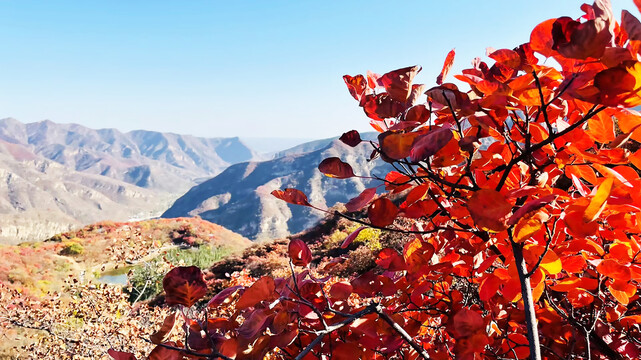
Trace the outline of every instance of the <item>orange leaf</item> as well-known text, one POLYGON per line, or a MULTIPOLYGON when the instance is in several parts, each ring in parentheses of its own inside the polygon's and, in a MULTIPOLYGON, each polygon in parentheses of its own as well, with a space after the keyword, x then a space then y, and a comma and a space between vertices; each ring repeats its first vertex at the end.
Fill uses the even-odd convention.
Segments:
POLYGON ((467 206, 470 213, 477 227, 494 232, 499 232, 505 230, 507 226, 506 222, 512 206, 503 195, 496 191, 491 189, 481 189, 473 194, 468 201, 467 206))
POLYGON ((308 201, 307 196, 299 190, 291 188, 288 188, 284 190, 275 190, 271 192, 272 195, 288 203, 293 204, 305 206, 311 206, 308 201))
POLYGON ((443 81, 447 76, 453 64, 455 56, 455 51, 453 48, 447 55, 441 72, 438 76, 436 82, 439 86, 440 85, 444 82, 443 81))
POLYGON ((622 265, 617 261, 612 259, 605 259, 600 262, 596 269, 601 274, 616 280, 623 281, 627 281, 631 279, 631 272, 629 267, 622 265))
POLYGON ((518 222, 514 228, 513 233, 514 233, 513 238, 514 242, 519 243, 529 238, 533 235, 537 233, 542 227, 544 222, 547 221, 548 216, 543 212, 537 212, 525 217, 521 218, 518 222))
POLYGON ((626 61, 618 66, 601 71, 594 78, 594 86, 600 90, 599 98, 599 102, 604 105, 613 106, 635 107, 641 104, 641 63, 634 61, 626 61))
POLYGON ((385 248, 379 252, 378 257, 375 262, 376 264, 385 269, 391 271, 398 271, 405 270, 406 267, 403 259, 396 250, 389 248, 385 248))
POLYGON ((400 134, 390 133, 384 133, 379 136, 379 141, 381 149, 384 155, 394 160, 398 160, 403 159, 409 156, 413 145, 420 134, 418 133, 413 132, 409 133, 404 133, 400 134))
POLYGON ((163 279, 163 286, 165 293, 165 300, 168 305, 175 305, 179 304, 189 307, 194 304, 206 294, 207 288, 202 271, 196 266, 188 267, 177 267, 168 272, 163 279))
POLYGON ((530 39, 530 45, 533 50, 547 57, 553 56, 556 51, 552 50, 554 43, 552 36, 552 29, 556 19, 550 19, 541 23, 534 28, 531 34, 530 39))
POLYGON ((244 292, 236 304, 236 308, 241 310, 250 307, 254 306, 262 301, 266 300, 268 301, 273 300, 278 297, 275 291, 274 279, 269 276, 263 276, 244 292))
POLYGON ((488 275, 483 281, 480 285, 478 290, 479 292, 479 296, 482 301, 487 301, 491 298, 496 295, 500 287, 503 283, 503 280, 492 274, 488 274, 488 275))
POLYGON ((365 80, 364 76, 359 74, 354 77, 348 75, 344 75, 343 78, 347 86, 350 93, 354 99, 360 101, 362 96, 365 92, 367 84, 366 80, 365 80))
POLYGON ((608 198, 611 192, 614 179, 608 176, 599 186, 597 191, 595 195, 591 200, 589 204, 584 213, 583 217, 584 221, 589 222, 594 221, 598 217, 605 207, 608 198))

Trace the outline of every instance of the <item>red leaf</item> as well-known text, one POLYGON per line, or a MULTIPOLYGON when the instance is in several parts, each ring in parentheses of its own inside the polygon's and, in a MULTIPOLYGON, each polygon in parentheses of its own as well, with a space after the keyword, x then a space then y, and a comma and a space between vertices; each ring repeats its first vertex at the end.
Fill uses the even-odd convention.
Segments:
POLYGON ((217 307, 228 301, 230 296, 238 291, 244 287, 240 285, 230 287, 223 290, 216 295, 209 301, 207 305, 213 307, 217 307))
POLYGON ((484 331, 485 325, 482 316, 476 312, 466 308, 463 308, 453 316, 451 327, 451 332, 455 339, 459 339, 471 336, 480 331, 484 331))
POLYGON ((415 132, 405 133, 396 133, 386 132, 379 135, 379 140, 381 151, 387 157, 394 160, 399 160, 408 157, 415 142, 420 135, 421 134, 415 132))
POLYGON ((236 304, 236 308, 240 310, 254 306, 262 301, 269 301, 274 300, 278 296, 275 292, 275 286, 273 278, 269 276, 263 276, 244 292, 236 304))
POLYGON ((163 322, 163 324, 159 330, 150 336, 150 340, 155 344, 159 344, 164 342, 168 340, 170 335, 173 330, 176 320, 177 312, 173 312, 167 316, 163 322))
POLYGON ((361 138, 359 132, 355 130, 351 130, 342 134, 339 140, 349 146, 354 147, 361 143, 361 138))
POLYGON ((521 218, 530 213, 536 211, 550 203, 556 199, 557 195, 549 195, 527 202, 516 211, 514 213, 510 218, 508 222, 509 226, 515 225, 521 218))
POLYGON ((551 56, 556 52, 552 48, 554 44, 554 41, 552 37, 552 29, 553 25, 556 21, 556 19, 550 19, 541 23, 534 28, 531 34, 530 39, 530 45, 533 50, 547 57, 551 56))
POLYGON ((343 78, 347 86, 350 93, 356 100, 360 101, 366 90, 367 82, 363 76, 359 74, 353 77, 348 75, 344 75, 343 78))
POLYGON ((493 232, 498 232, 506 229, 507 225, 507 217, 511 210, 511 204, 497 191, 489 189, 481 189, 473 194, 468 201, 467 206, 472 217, 478 227, 493 232))
POLYGON ((188 267, 176 267, 166 274, 163 280, 163 287, 166 293, 165 300, 168 305, 176 305, 178 304, 190 307, 203 297, 207 293, 207 288, 202 271, 196 266, 188 267))
POLYGON ((353 291, 353 287, 349 282, 345 281, 341 281, 333 284, 329 291, 330 297, 334 299, 347 300, 353 291))
POLYGON ((625 107, 632 107, 641 105, 641 91, 638 84, 641 80, 641 63, 634 61, 626 61, 619 65, 602 71, 597 74, 594 79, 594 86, 599 89, 599 102, 605 105, 614 106, 622 105, 625 107))
POLYGON ((562 56, 572 59, 600 58, 604 53, 606 48, 610 43, 613 35, 610 31, 609 26, 609 20, 602 18, 598 18, 581 23, 568 17, 561 17, 556 20, 552 27, 552 35, 554 42, 553 49, 558 51, 562 56))
POLYGON ((376 260, 376 264, 387 270, 392 271, 400 271, 405 270, 405 263, 404 258, 400 256, 396 250, 389 248, 385 248, 379 252, 378 257, 376 260))
MULTIPOLYGON (((183 356, 181 352, 177 350, 171 349, 158 345, 153 349, 149 355, 148 360, 182 360, 183 356)), ((177 344, 173 342, 168 342, 163 345, 176 347, 177 344)))
POLYGON ((325 159, 319 164, 318 168, 321 172, 327 176, 340 179, 344 179, 349 178, 355 176, 352 167, 348 164, 342 161, 337 157, 332 157, 325 159))
POLYGON ((262 334, 262 333, 266 328, 269 324, 268 323, 273 319, 274 315, 268 316, 265 311, 261 310, 257 310, 252 312, 249 316, 238 329, 238 335, 243 338, 251 340, 255 339, 256 335, 262 334))
POLYGON ((299 190, 291 188, 288 188, 284 190, 275 190, 270 193, 277 198, 282 200, 288 203, 293 204, 305 206, 311 206, 308 201, 307 196, 299 190))
POLYGON ((436 84, 440 85, 444 82, 443 81, 447 76, 453 64, 455 56, 455 49, 452 49, 447 55, 441 72, 438 76, 436 80, 436 84))
POLYGON ((288 253, 294 264, 298 266, 307 266, 312 259, 312 255, 310 250, 306 244, 302 240, 298 239, 295 239, 290 241, 288 248, 288 253))
POLYGON ((431 131, 415 140, 410 151, 410 160, 413 162, 417 162, 426 160, 431 156, 438 152, 441 149, 453 138, 453 133, 449 128, 443 127, 431 131))
POLYGON ((408 67, 392 71, 385 74, 378 79, 378 83, 383 86, 384 86, 387 92, 393 100, 403 103, 406 102, 410 94, 412 87, 412 81, 416 74, 420 72, 422 68, 418 65, 416 66, 408 67))
POLYGON ((361 105, 366 115, 372 119, 381 121, 387 118, 394 118, 405 111, 408 106, 403 102, 396 101, 386 93, 382 93, 375 95, 366 95, 361 102, 361 105))
POLYGON ((113 359, 118 360, 136 360, 135 356, 132 354, 127 352, 123 352, 117 351, 113 349, 108 349, 108 353, 113 359))
POLYGON ((487 301, 495 295, 497 295, 500 285, 502 285, 504 281, 496 276, 492 274, 488 274, 488 275, 483 281, 480 285, 478 290, 479 292, 479 298, 483 301, 487 301))
POLYGON ((606 259, 600 262, 596 269, 599 273, 610 278, 621 281, 627 281, 631 279, 631 272, 628 266, 621 265, 618 261, 611 259, 606 259))
POLYGON ((361 231, 367 228, 368 227, 363 226, 361 227, 360 227, 353 232, 347 236, 341 245, 341 248, 344 249, 348 247, 358 236, 361 231))
POLYGON ((641 22, 633 15, 626 10, 622 10, 622 21, 621 26, 628 36, 629 40, 641 40, 641 22))
POLYGON ((360 193, 357 197, 353 198, 346 203, 345 206, 348 212, 353 212, 359 210, 365 206, 373 199, 376 194, 377 188, 367 188, 360 193))
POLYGON ((392 224, 394 220, 398 214, 399 210, 394 203, 390 200, 386 198, 379 198, 370 205, 368 209, 368 216, 373 226, 380 227, 385 227, 388 225, 392 224))

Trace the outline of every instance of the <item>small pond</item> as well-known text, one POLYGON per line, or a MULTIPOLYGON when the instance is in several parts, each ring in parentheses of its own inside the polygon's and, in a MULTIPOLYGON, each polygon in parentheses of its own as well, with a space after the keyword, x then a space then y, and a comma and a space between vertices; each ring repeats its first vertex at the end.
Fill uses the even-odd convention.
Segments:
POLYGON ((133 267, 122 267, 120 268, 111 270, 103 272, 97 279, 100 282, 105 284, 125 286, 128 282, 128 278, 127 274, 133 267))

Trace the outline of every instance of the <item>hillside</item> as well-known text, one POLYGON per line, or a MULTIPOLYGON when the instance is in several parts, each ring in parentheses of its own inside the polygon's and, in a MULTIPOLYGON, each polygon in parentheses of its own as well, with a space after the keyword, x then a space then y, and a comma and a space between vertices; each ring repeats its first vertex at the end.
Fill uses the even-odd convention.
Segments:
POLYGON ((145 188, 172 193, 179 193, 194 185, 199 178, 215 175, 231 164, 255 159, 257 155, 237 138, 206 138, 141 130, 124 133, 114 129, 92 129, 76 124, 58 124, 47 120, 33 123, 24 124, 12 118, 0 119, 0 139, 6 142, 23 146, 33 153, 66 166, 80 172, 105 176, 145 188))
POLYGON ((149 346, 135 336, 127 339, 127 334, 149 334, 152 330, 151 325, 162 320, 168 310, 131 304, 135 300, 143 300, 158 293, 162 276, 172 267, 185 264, 206 267, 227 256, 241 251, 251 244, 249 240, 222 227, 196 218, 177 218, 122 223, 106 222, 96 223, 78 230, 57 235, 47 241, 38 243, 24 243, 17 246, 0 246, 0 308, 4 309, 0 321, 0 331, 6 338, 0 344, 0 358, 13 358, 25 356, 49 359, 80 355, 84 358, 100 358, 114 341, 124 341, 129 348, 145 351, 149 346), (125 278, 123 283, 111 285, 115 272, 125 278))
POLYGON ((40 241, 57 233, 104 220, 124 221, 157 217, 179 196, 195 184, 218 173, 231 164, 256 158, 256 154, 237 138, 205 138, 140 130, 124 133, 114 129, 91 129, 75 124, 58 124, 48 121, 25 124, 10 118, 0 120, 0 244, 14 244, 25 241, 40 241))
POLYGON ((270 195, 272 190, 294 187, 306 193, 313 204, 320 207, 330 207, 339 202, 345 203, 351 198, 357 195, 369 185, 370 179, 354 178, 339 180, 326 177, 316 169, 318 164, 327 157, 337 156, 351 165, 356 174, 367 177, 376 174, 383 175, 389 171, 389 165, 379 160, 367 162, 372 147, 365 143, 352 148, 336 140, 329 141, 321 148, 319 142, 298 146, 300 150, 311 149, 309 153, 285 152, 286 156, 273 160, 261 162, 249 162, 233 165, 215 177, 196 186, 180 198, 162 215, 163 217, 198 216, 226 227, 253 240, 264 240, 285 237, 290 234, 299 232, 316 224, 324 214, 312 209, 288 205, 270 195))

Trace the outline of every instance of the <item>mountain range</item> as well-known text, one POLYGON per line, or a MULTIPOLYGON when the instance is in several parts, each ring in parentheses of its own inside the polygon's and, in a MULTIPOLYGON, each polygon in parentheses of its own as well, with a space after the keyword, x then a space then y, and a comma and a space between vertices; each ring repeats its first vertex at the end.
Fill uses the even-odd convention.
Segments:
MULTIPOLYGON (((194 187, 176 201, 162 216, 164 217, 199 216, 204 219, 218 224, 253 240, 263 240, 279 238, 304 230, 318 222, 325 214, 317 210, 301 206, 289 205, 271 195, 272 190, 294 187, 307 194, 311 203, 319 208, 328 208, 339 202, 344 203, 370 185, 371 180, 356 177, 340 180, 324 176, 317 168, 318 164, 327 157, 338 157, 350 164, 356 174, 365 177, 375 174, 383 177, 390 169, 390 165, 378 160, 366 161, 373 148, 366 142, 352 148, 335 139, 327 139, 307 143, 279 153, 276 159, 260 162, 252 161, 232 165, 220 174, 194 187)), ((371 138, 375 135, 367 134, 371 138)))
POLYGON ((257 154, 237 138, 206 138, 141 130, 124 133, 114 129, 92 129, 76 124, 59 124, 49 121, 24 124, 12 118, 0 119, 0 243, 12 243, 41 240, 61 231, 102 220, 122 221, 158 216, 178 197, 194 185, 219 173, 231 164, 259 158, 257 154))

